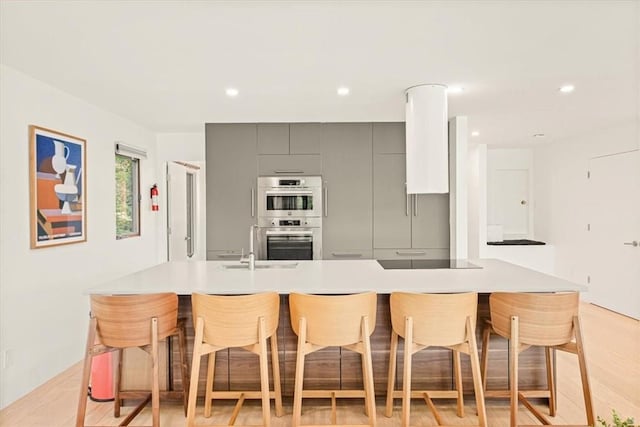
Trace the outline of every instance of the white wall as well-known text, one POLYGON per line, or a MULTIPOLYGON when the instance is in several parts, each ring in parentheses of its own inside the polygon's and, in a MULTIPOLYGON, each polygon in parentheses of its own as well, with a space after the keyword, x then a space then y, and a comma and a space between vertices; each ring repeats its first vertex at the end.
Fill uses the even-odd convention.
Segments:
POLYGON ((166 232, 167 224, 167 202, 166 163, 173 160, 188 162, 200 166, 197 185, 198 189, 197 227, 196 252, 195 259, 206 260, 206 175, 205 152, 205 136, 204 127, 201 133, 162 133, 157 135, 157 167, 158 185, 161 196, 161 205, 160 223, 158 234, 157 254, 159 260, 167 260, 167 236, 166 232))
POLYGON ((468 150, 468 255, 470 259, 482 258, 486 258, 487 226, 487 150, 487 144, 470 143, 468 150))
MULTIPOLYGON (((588 221, 587 203, 589 199, 587 173, 590 157, 631 150, 640 148, 640 132, 637 121, 543 146, 536 147, 534 151, 536 208, 536 237, 555 245, 555 271, 557 276, 586 285, 590 245, 586 228, 588 221)), ((611 220, 615 221, 616 213, 611 211, 611 220)))
POLYGON ((0 349, 2 356, 7 355, 7 364, 1 368, 0 407, 4 407, 82 358, 88 322, 89 305, 86 290, 104 281, 152 266, 157 262, 156 251, 158 216, 150 211, 150 200, 143 197, 141 212, 141 237, 115 240, 115 215, 114 140, 148 148, 149 158, 141 163, 141 187, 143 192, 156 181, 155 135, 134 123, 112 114, 8 67, 0 65, 0 236, 0 349), (29 154, 28 127, 31 123, 86 139, 87 219, 87 242, 70 245, 31 250, 29 242, 29 154))

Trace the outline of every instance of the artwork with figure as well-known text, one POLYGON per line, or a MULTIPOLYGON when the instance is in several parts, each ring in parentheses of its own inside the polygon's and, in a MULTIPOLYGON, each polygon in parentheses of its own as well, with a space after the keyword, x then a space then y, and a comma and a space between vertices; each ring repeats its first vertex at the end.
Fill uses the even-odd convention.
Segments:
POLYGON ((31 248, 37 248, 86 241, 86 140, 36 126, 30 126, 30 168, 31 222, 31 248))

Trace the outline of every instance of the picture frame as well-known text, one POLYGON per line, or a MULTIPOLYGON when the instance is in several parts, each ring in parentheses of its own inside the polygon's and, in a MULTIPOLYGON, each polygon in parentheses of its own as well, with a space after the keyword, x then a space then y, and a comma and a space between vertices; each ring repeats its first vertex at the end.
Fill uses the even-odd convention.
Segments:
POLYGON ((30 228, 30 248, 35 249, 61 245, 86 242, 87 235, 86 140, 75 136, 30 124, 29 130, 30 228))

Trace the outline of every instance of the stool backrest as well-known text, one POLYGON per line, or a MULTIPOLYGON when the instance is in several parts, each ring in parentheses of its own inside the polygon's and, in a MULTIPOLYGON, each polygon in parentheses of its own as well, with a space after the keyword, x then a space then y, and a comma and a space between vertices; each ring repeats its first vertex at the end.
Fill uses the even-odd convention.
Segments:
POLYGON ((509 339, 511 327, 511 316, 517 316, 519 320, 519 339, 522 344, 550 346, 564 344, 571 341, 573 336, 573 318, 578 315, 579 301, 579 294, 575 292, 555 294, 511 293, 493 293, 490 297, 490 308, 492 325, 495 332, 504 337, 509 339))
POLYGON ((422 294, 399 292, 393 292, 390 297, 391 318, 393 330, 401 337, 405 338, 405 317, 413 317, 413 341, 423 345, 448 346, 463 343, 468 338, 466 332, 466 320, 469 316, 471 323, 471 327, 475 331, 477 311, 477 293, 445 294, 422 294))
POLYGON ((374 332, 376 321, 376 310, 377 298, 374 292, 349 295, 312 295, 293 293, 289 294, 289 301, 292 327, 295 333, 299 336, 299 318, 305 318, 307 325, 306 338, 308 342, 323 346, 340 346, 352 344, 362 341, 361 329, 363 316, 368 316, 369 336, 374 332))
POLYGON ((91 295, 91 312, 97 322, 97 332, 100 342, 106 346, 120 348, 142 346, 151 344, 151 319, 155 317, 158 322, 158 339, 162 340, 172 333, 177 326, 178 298, 175 293, 158 293, 154 294, 128 295, 91 295))
POLYGON ((278 293, 273 292, 249 295, 229 296, 197 294, 192 294, 192 306, 194 325, 197 325, 197 317, 202 317, 204 322, 204 332, 203 341, 209 344, 224 347, 241 347, 259 342, 258 331, 259 318, 263 317, 265 321, 265 331, 267 337, 273 336, 278 326, 280 301, 278 293))

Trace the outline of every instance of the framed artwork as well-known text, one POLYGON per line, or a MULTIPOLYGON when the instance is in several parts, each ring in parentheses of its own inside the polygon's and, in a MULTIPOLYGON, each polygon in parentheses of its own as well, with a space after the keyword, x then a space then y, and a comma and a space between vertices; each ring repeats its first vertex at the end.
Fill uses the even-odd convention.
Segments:
POLYGON ((86 161, 86 140, 70 135, 32 125, 29 127, 30 139, 30 173, 30 213, 31 245, 32 249, 82 242, 86 241, 87 214, 86 161))

